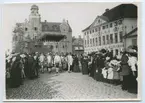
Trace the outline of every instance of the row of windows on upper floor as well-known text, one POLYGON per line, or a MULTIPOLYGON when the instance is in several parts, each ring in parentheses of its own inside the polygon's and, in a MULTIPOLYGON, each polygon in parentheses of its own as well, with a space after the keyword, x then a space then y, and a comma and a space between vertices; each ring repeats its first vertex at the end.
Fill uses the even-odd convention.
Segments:
POLYGON ((84 40, 84 46, 87 47, 97 46, 100 45, 98 46, 104 45, 116 43, 123 42, 123 33, 122 30, 119 34, 117 33, 114 34, 114 38, 113 35, 113 34, 108 35, 104 36, 103 35, 101 39, 101 36, 99 37, 94 38, 86 40, 84 40))
POLYGON ((101 30, 102 29, 103 30, 108 28, 112 28, 114 23, 114 26, 117 26, 122 24, 122 20, 117 20, 119 21, 112 22, 102 26, 95 28, 91 30, 89 30, 84 33, 85 35, 90 33, 90 34, 101 30))

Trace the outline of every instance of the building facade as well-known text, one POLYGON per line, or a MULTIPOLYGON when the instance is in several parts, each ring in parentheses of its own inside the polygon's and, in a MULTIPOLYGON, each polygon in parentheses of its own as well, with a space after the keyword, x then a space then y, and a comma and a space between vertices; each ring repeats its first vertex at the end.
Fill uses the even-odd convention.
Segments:
POLYGON ((44 51, 46 52, 50 51, 55 52, 61 52, 65 53, 68 52, 72 52, 72 30, 68 22, 68 20, 64 20, 61 22, 47 22, 47 20, 43 21, 41 21, 41 16, 39 13, 39 9, 37 5, 32 5, 31 8, 31 12, 27 21, 27 19, 22 23, 18 23, 16 24, 16 28, 14 29, 13 40, 13 51, 20 52, 18 51, 29 52, 40 52, 44 51), (21 45, 19 45, 21 40, 25 42, 21 42, 21 44, 23 44, 23 46, 21 45), (38 44, 42 44, 40 45, 38 47, 38 44), (64 37, 63 39, 62 37, 63 35, 64 37), (19 47, 21 47, 21 51, 20 49, 19 47), (61 37, 61 40, 60 38, 61 37))
POLYGON ((101 16, 97 16, 93 23, 85 29, 82 31, 84 35, 84 50, 86 53, 90 53, 96 51, 98 51, 104 48, 105 49, 107 49, 113 53, 113 55, 119 55, 122 50, 123 49, 125 48, 124 43, 124 41, 123 36, 127 34, 137 27, 137 8, 135 5, 131 4, 122 4, 120 5, 115 7, 109 10, 110 9, 106 9, 106 10, 101 16))
POLYGON ((84 45, 83 41, 83 37, 82 39, 80 35, 79 38, 74 38, 73 42, 72 43, 72 50, 73 54, 75 54, 80 55, 84 53, 84 50, 83 43, 84 45))

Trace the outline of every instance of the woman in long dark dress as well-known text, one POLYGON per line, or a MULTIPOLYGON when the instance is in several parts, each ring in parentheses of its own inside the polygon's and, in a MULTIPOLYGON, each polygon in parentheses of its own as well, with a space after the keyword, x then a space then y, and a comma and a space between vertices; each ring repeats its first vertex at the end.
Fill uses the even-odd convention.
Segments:
POLYGON ((88 70, 88 59, 86 55, 85 55, 82 60, 82 74, 88 74, 89 73, 88 70))
POLYGON ((29 79, 33 79, 35 76, 35 71, 33 69, 34 63, 34 59, 32 55, 29 55, 28 60, 28 77, 29 79))
POLYGON ((120 73, 123 77, 122 86, 122 90, 128 90, 130 87, 130 79, 131 69, 128 64, 128 59, 129 59, 127 55, 127 52, 123 52, 123 54, 121 58, 121 64, 120 62, 121 66, 121 73, 120 73))
POLYGON ((26 57, 24 59, 24 71, 27 78, 29 77, 29 71, 28 68, 29 70, 28 65, 28 55, 26 54, 25 53, 26 57))
POLYGON ((79 65, 78 57, 76 55, 74 56, 73 65, 73 72, 80 72, 79 65))
POLYGON ((22 66, 20 61, 21 59, 19 55, 15 57, 14 56, 11 70, 11 87, 14 88, 19 87, 22 83, 22 79, 21 76, 22 78, 21 73, 22 66), (15 59, 15 60, 14 61, 14 59, 15 59))
POLYGON ((96 62, 95 64, 96 60, 96 56, 94 54, 93 56, 92 65, 90 69, 92 69, 90 71, 90 75, 93 79, 94 78, 94 74, 96 66, 96 62))

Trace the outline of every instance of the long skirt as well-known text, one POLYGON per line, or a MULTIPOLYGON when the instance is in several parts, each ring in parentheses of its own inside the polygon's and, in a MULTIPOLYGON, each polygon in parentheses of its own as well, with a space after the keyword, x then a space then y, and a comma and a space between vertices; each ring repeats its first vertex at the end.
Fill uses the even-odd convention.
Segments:
POLYGON ((88 64, 87 63, 83 63, 82 66, 82 74, 88 74, 89 73, 88 68, 88 64))
POLYGON ((96 68, 94 74, 94 79, 98 81, 103 81, 103 77, 102 70, 101 68, 96 68))
POLYGON ((74 64, 73 68, 73 72, 80 72, 79 65, 80 64, 76 65, 78 64, 74 64))
POLYGON ((22 84, 21 71, 21 67, 20 69, 17 65, 16 67, 12 68, 11 73, 11 78, 10 79, 11 83, 11 87, 15 87, 13 88, 18 87, 22 84))
MULTIPOLYGON (((128 91, 131 93, 137 93, 138 91, 137 92, 138 88, 138 83, 136 79, 136 76, 135 76, 131 74, 130 76, 130 80, 129 78, 130 82, 131 86, 130 84, 129 87, 128 91)), ((134 73, 137 75, 137 72, 134 73)))

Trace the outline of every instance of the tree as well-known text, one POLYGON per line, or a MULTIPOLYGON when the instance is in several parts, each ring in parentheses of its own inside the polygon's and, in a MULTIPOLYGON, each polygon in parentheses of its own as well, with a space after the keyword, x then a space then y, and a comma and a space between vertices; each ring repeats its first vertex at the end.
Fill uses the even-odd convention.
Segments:
POLYGON ((15 48, 13 48, 15 52, 22 52, 24 45, 23 37, 24 35, 24 31, 22 25, 23 24, 17 23, 16 22, 16 26, 13 31, 14 35, 13 36, 13 42, 15 46, 15 48))

